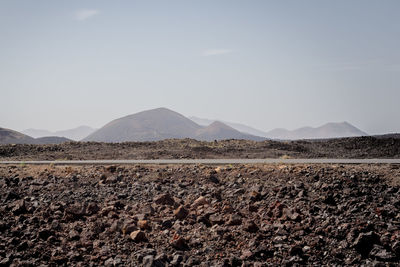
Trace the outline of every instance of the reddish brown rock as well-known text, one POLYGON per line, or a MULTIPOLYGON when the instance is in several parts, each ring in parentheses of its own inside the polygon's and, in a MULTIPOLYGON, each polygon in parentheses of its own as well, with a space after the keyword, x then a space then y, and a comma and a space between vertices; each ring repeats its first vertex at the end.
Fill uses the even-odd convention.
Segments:
POLYGON ((259 228, 253 221, 247 221, 244 226, 244 230, 251 233, 255 233, 258 232, 259 228))
POLYGON ((157 196, 154 200, 155 203, 161 205, 167 205, 172 206, 176 203, 175 202, 173 198, 170 194, 166 193, 167 194, 164 194, 157 196))
POLYGON ((185 240, 182 236, 176 234, 171 241, 171 246, 178 250, 186 250, 188 247, 187 242, 186 238, 185 240))
POLYGON ((133 241, 138 242, 143 242, 147 241, 147 238, 145 233, 144 232, 140 230, 137 230, 133 232, 130 235, 130 237, 133 241))
POLYGON ((208 202, 206 198, 202 196, 201 196, 195 200, 192 205, 192 208, 196 208, 196 207, 208 204, 208 202))
POLYGON ((189 213, 187 209, 182 205, 180 206, 176 209, 174 211, 174 215, 177 219, 181 220, 185 219, 188 215, 189 213))
POLYGON ((151 229, 151 228, 150 224, 148 220, 140 220, 137 222, 137 226, 142 230, 146 230, 151 229))
POLYGON ((231 214, 229 217, 229 221, 228 219, 227 224, 231 226, 240 225, 242 224, 242 217, 240 215, 236 214, 231 214))

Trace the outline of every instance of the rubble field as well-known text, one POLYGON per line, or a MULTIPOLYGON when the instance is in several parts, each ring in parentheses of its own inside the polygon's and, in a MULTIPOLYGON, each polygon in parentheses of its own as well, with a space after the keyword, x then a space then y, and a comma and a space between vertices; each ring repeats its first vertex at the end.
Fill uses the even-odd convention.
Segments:
POLYGON ((54 145, 36 145, 22 144, 0 145, 0 161, 13 160, 72 160, 137 159, 196 159, 207 158, 211 159, 232 158, 400 158, 400 138, 388 137, 359 137, 319 140, 277 141, 270 140, 262 141, 236 140, 228 140, 209 142, 190 139, 172 139, 160 141, 146 142, 107 143, 89 142, 71 142, 54 145))
POLYGON ((212 165, 143 165, 67 166, 54 165, 32 166, 22 164, 13 166, 0 165, 0 266, 60 266, 100 266, 240 266, 359 265, 400 266, 400 165, 394 165, 212 165))

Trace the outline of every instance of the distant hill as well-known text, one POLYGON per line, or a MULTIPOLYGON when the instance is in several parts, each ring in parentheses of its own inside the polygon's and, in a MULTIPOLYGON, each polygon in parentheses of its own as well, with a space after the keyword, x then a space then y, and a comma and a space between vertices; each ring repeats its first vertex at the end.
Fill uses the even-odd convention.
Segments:
POLYGON ((73 140, 64 137, 52 136, 45 136, 47 137, 43 137, 37 138, 35 139, 37 144, 59 144, 67 142, 71 142, 73 140))
POLYGON ((198 130, 196 134, 196 139, 200 140, 209 141, 215 140, 234 139, 242 139, 260 141, 265 140, 265 138, 247 134, 245 134, 221 122, 217 121, 214 122, 208 126, 198 130))
POLYGON ((59 137, 55 136, 36 138, 36 139, 29 136, 13 130, 4 128, 0 128, 0 144, 58 144, 73 141, 64 137, 59 137))
POLYGON ((38 142, 34 138, 13 130, 4 128, 0 128, 0 144, 35 144, 38 142))
POLYGON ((25 134, 36 138, 53 136, 64 137, 73 140, 77 141, 81 140, 89 135, 95 131, 96 129, 92 128, 88 126, 81 126, 71 129, 53 132, 47 130, 37 129, 28 129, 21 132, 25 134))
POLYGON ((51 136, 55 134, 54 133, 47 130, 37 129, 27 129, 20 132, 26 135, 30 136, 34 138, 38 138, 47 136, 51 136))
POLYGON ((339 123, 328 123, 316 128, 310 127, 305 127, 294 130, 289 130, 280 128, 270 131, 266 133, 266 137, 273 139, 289 140, 306 139, 324 139, 345 137, 368 136, 368 134, 364 132, 347 122, 343 122, 339 123))
MULTIPOLYGON (((220 121, 223 123, 243 133, 249 134, 251 135, 264 137, 266 136, 266 132, 253 128, 253 127, 238 123, 229 122, 225 121, 220 121)), ((213 120, 195 117, 196 116, 192 116, 188 118, 190 119, 198 124, 202 126, 208 126, 218 120, 213 120)))
MULTIPOLYGON (((312 128, 314 127, 304 127, 294 130, 289 130, 281 128, 274 129, 268 132, 265 132, 243 124, 223 121, 222 122, 231 127, 243 133, 264 137, 270 139, 292 140, 305 139, 325 139, 345 137, 368 136, 368 134, 360 130, 347 122, 335 123, 328 123, 320 127, 312 128)), ((207 126, 216 121, 215 120, 200 118, 192 116, 190 119, 202 126, 207 126)))
POLYGON ((219 122, 206 127, 201 126, 177 112, 164 108, 158 108, 141 112, 114 120, 104 126, 87 137, 82 140, 85 141, 114 142, 137 141, 154 141, 175 138, 191 138, 201 140, 240 139, 260 139, 259 137, 243 134, 232 128, 224 124, 219 122))
POLYGON ((97 130, 88 126, 80 126, 72 129, 60 131, 55 132, 54 135, 55 136, 65 137, 73 140, 78 141, 83 139, 95 131, 97 130))
POLYGON ((195 132, 202 127, 177 112, 164 108, 158 108, 151 110, 145 111, 123 117, 112 121, 90 135, 82 140, 85 141, 116 142, 133 141, 153 141, 172 138, 195 138, 195 132))

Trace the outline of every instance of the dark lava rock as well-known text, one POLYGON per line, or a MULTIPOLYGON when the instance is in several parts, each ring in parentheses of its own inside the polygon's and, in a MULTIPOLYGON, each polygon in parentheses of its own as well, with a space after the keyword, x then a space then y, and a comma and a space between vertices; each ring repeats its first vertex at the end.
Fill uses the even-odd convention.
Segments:
POLYGON ((99 206, 95 203, 91 202, 87 207, 87 211, 85 212, 89 215, 92 215, 97 213, 97 211, 98 213, 100 209, 99 206))
POLYGON ((38 236, 40 239, 47 240, 50 236, 54 235, 54 232, 50 231, 52 230, 45 229, 43 229, 38 232, 38 236))
POLYGON ((17 200, 22 198, 16 193, 17 192, 11 191, 7 194, 6 199, 6 201, 13 200, 17 200))
POLYGON ((236 214, 232 214, 231 216, 230 214, 229 221, 228 219, 227 224, 231 226, 240 225, 242 224, 242 217, 240 215, 236 214))
POLYGON ((173 221, 170 219, 164 219, 161 224, 161 225, 163 229, 168 229, 172 227, 173 225, 173 221))
POLYGON ((216 224, 220 225, 224 224, 225 220, 224 220, 223 216, 217 214, 213 214, 209 216, 209 222, 213 223, 211 224, 216 224))
POLYGON ((363 257, 367 257, 374 245, 379 243, 379 236, 374 233, 375 232, 369 231, 371 232, 364 233, 360 233, 359 235, 354 242, 353 246, 363 257))
POLYGON ((171 242, 172 247, 173 247, 178 250, 186 250, 188 249, 188 245, 186 240, 182 237, 178 235, 176 235, 171 242))
POLYGON ((183 256, 179 254, 175 254, 177 255, 174 255, 172 262, 171 260, 171 265, 174 266, 179 266, 179 265, 183 260, 183 256))
POLYGON ((175 203, 175 201, 168 193, 157 196, 154 200, 154 202, 157 204, 164 205, 168 205, 173 206, 175 203))
MULTIPOLYGON (((102 166, 0 166, 0 265, 25 266, 144 266, 293 266, 398 266, 400 259, 400 186, 397 181, 400 176, 400 169, 393 169, 388 165, 238 165, 217 167, 204 165, 144 165, 116 166, 112 169, 102 166), (219 184, 212 182, 207 178, 210 173, 219 177, 219 184), (107 176, 117 177, 115 182, 105 183, 107 176)), ((126 143, 133 156, 138 149, 149 147, 151 143, 126 143)), ((209 149, 223 151, 227 150, 226 143, 219 142, 209 149)), ((276 149, 267 141, 263 143, 262 151, 276 149)), ((164 156, 166 152, 160 151, 159 157, 164 156)), ((204 143, 200 142, 195 144, 201 147, 204 143)))
POLYGON ((330 205, 336 205, 336 201, 333 195, 332 194, 328 194, 330 195, 325 196, 323 200, 324 203, 330 205))
POLYGON ((253 221, 248 221, 244 226, 244 230, 251 233, 254 233, 258 232, 259 228, 253 221))
POLYGON ((396 255, 382 247, 382 246, 374 244, 372 249, 369 254, 370 256, 371 257, 376 259, 380 261, 393 261, 396 259, 396 255))
POLYGON ((214 175, 216 174, 211 174, 208 178, 209 181, 213 183, 218 184, 220 183, 219 179, 214 175))
POLYGON ((23 214, 27 212, 26 203, 25 205, 25 200, 21 199, 14 202, 13 205, 12 211, 14 215, 19 215, 23 214))

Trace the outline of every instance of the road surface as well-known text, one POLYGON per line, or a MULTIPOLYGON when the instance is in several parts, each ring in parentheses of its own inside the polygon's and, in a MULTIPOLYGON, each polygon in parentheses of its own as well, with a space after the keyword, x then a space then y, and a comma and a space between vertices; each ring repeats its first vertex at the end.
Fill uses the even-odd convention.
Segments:
POLYGON ((218 164, 290 164, 400 164, 400 159, 329 159, 320 158, 316 159, 165 159, 143 160, 66 160, 44 161, 0 161, 0 165, 14 165, 18 164, 41 165, 46 165, 50 164, 59 165, 96 165, 119 164, 218 164))

